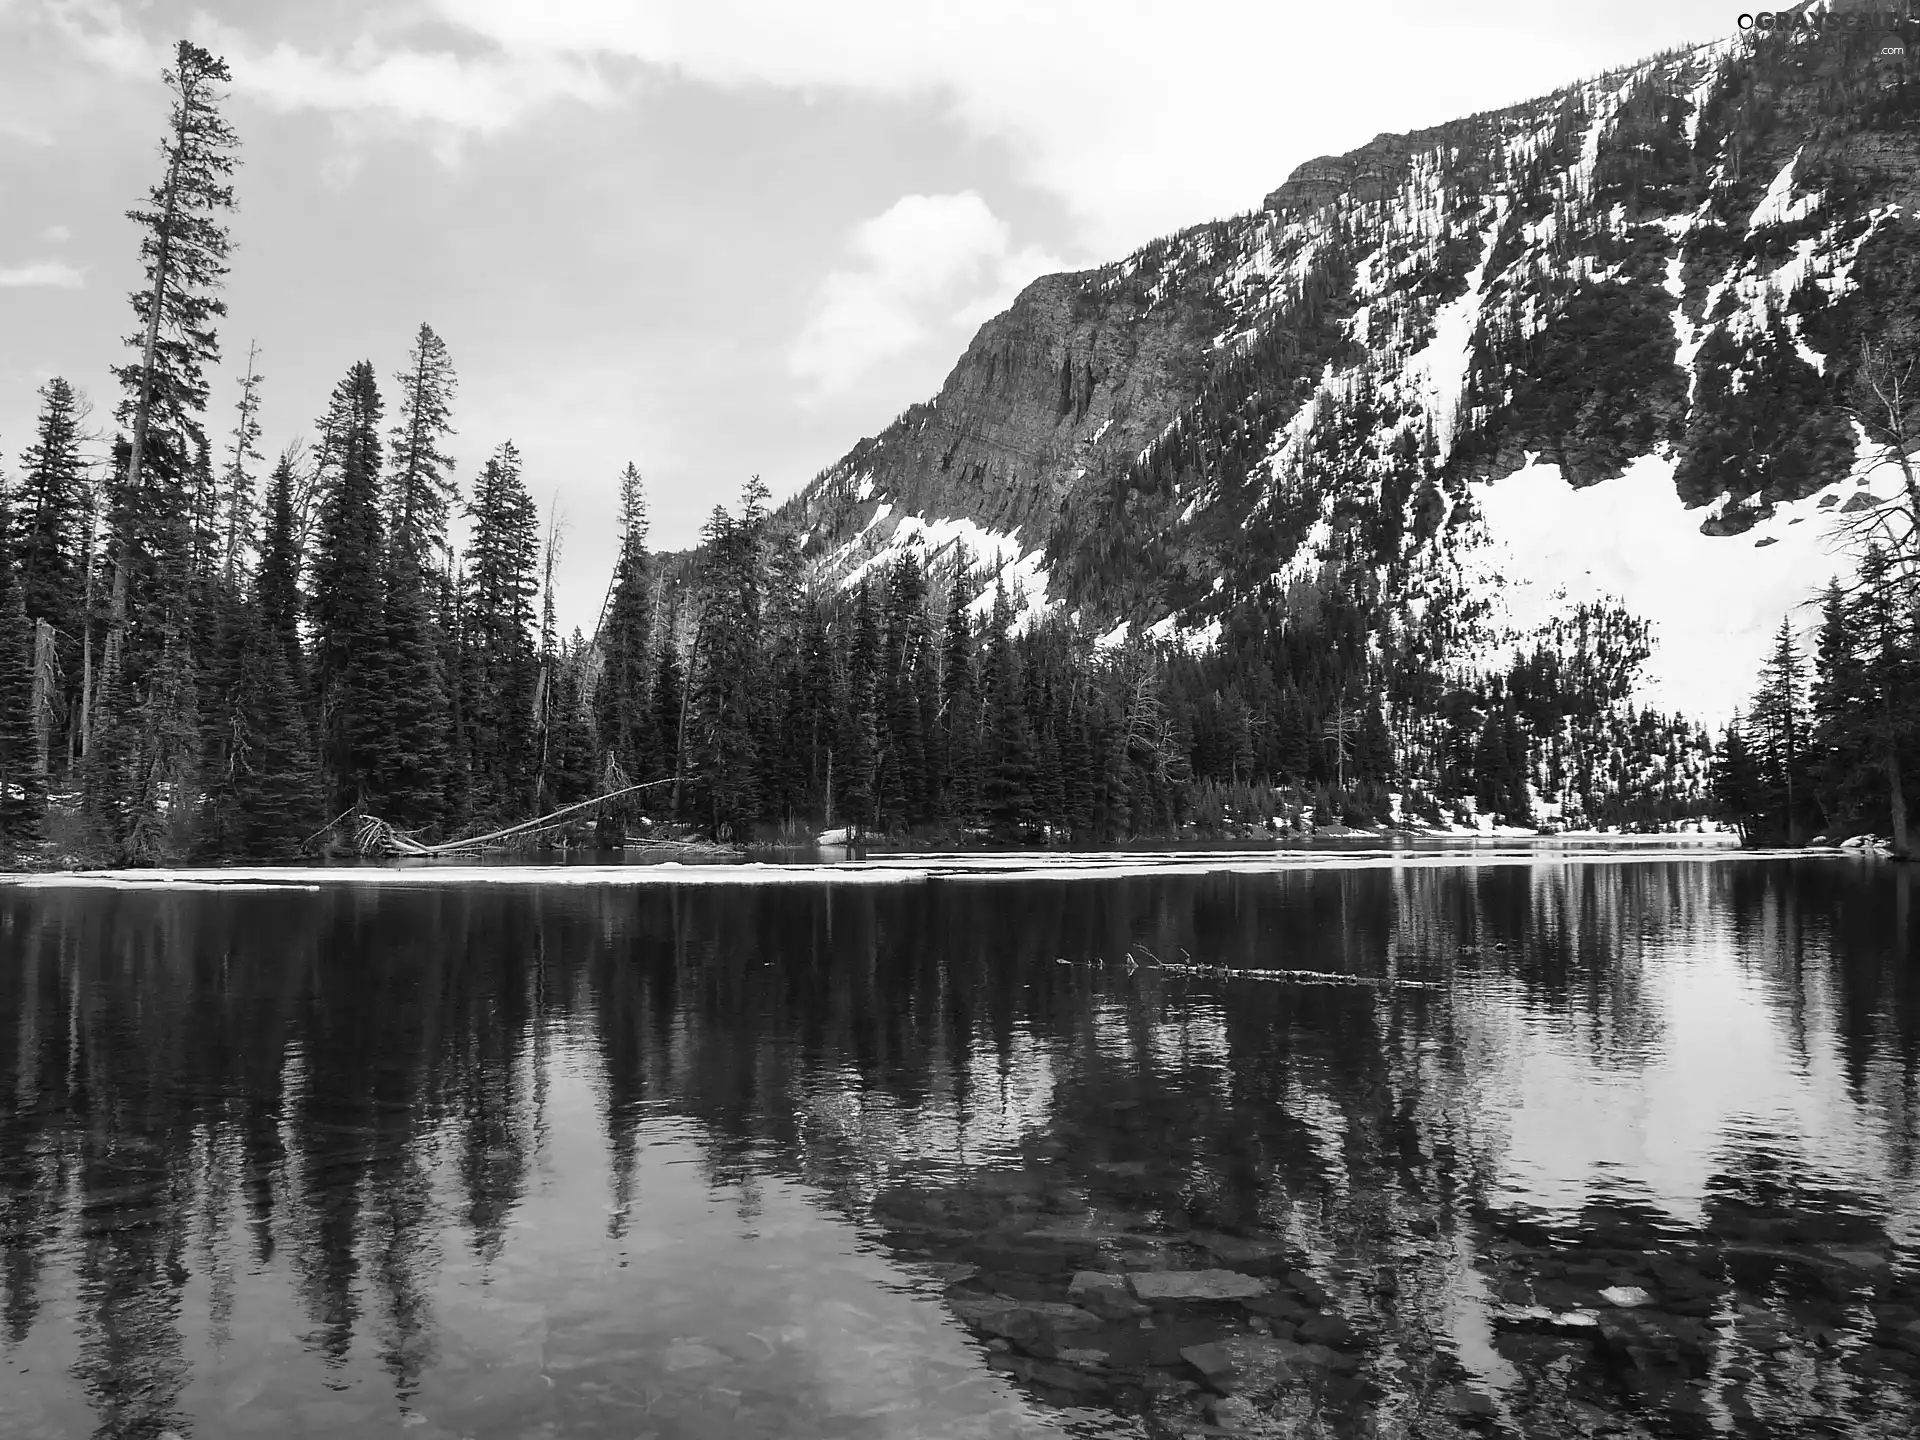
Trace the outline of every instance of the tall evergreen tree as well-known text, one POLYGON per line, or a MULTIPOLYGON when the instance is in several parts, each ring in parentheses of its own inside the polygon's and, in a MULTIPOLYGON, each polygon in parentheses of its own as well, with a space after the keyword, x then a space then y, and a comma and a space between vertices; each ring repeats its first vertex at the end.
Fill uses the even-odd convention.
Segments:
POLYGON ((987 636, 988 649, 984 685, 988 710, 987 767, 982 788, 987 814, 1004 835, 1019 838, 1034 828, 1037 818, 1034 790, 1035 770, 1034 743, 1027 710, 1023 700, 1025 686, 1020 659, 1011 639, 1012 611, 1003 581, 997 581, 992 617, 987 636))
POLYGON ((278 645, 297 694, 304 694, 306 666, 301 646, 299 623, 302 607, 298 581, 303 563, 293 497, 294 482, 291 458, 283 455, 269 479, 265 530, 260 543, 261 563, 254 591, 253 607, 266 634, 278 645))
POLYGON ((29 617, 47 620, 64 633, 77 636, 82 624, 84 585, 83 562, 87 469, 81 453, 80 401, 67 381, 55 377, 39 389, 41 403, 33 442, 22 457, 22 473, 15 503, 13 551, 29 617))
MULTIPOLYGON (((321 780, 302 704, 300 684, 283 637, 277 633, 257 584, 253 603, 242 608, 234 678, 226 696, 221 721, 223 735, 217 771, 209 777, 204 845, 213 855, 277 860, 294 858, 322 820, 321 780)), ((270 516, 261 551, 272 555, 280 523, 270 516)))
MULTIPOLYGON (((130 435, 126 468, 119 482, 111 559, 112 576, 104 667, 110 673, 121 665, 151 548, 178 512, 195 452, 205 439, 199 420, 208 399, 204 368, 219 357, 214 321, 227 312, 218 292, 226 274, 230 240, 223 216, 233 209, 232 175, 238 139, 218 108, 231 75, 224 61, 183 40, 162 78, 173 96, 167 137, 162 146, 163 177, 150 191, 148 207, 127 212, 142 230, 141 253, 147 283, 131 297, 139 329, 129 339, 140 359, 114 370, 126 393, 119 414, 130 435)), ((181 640, 149 636, 154 648, 181 640)))
POLYGON ((237 593, 247 558, 247 550, 256 538, 258 526, 255 467, 262 457, 257 448, 261 433, 259 414, 261 377, 257 369, 258 346, 250 346, 239 398, 226 466, 222 474, 218 502, 222 556, 221 567, 224 584, 237 593))
MULTIPOLYGON (((682 719, 685 709, 685 673, 678 647, 671 638, 673 627, 670 622, 664 628, 668 636, 657 653, 653 674, 652 700, 653 726, 658 741, 662 772, 677 778, 681 775, 684 761, 682 719)), ((676 813, 678 808, 679 788, 676 784, 674 795, 676 813)))
POLYGON ((743 498, 743 518, 736 520, 717 505, 703 530, 702 612, 697 634, 697 654, 692 676, 694 735, 687 737, 693 770, 702 785, 707 830, 715 838, 746 835, 759 808, 756 726, 761 695, 759 640, 762 592, 760 530, 764 493, 754 481, 743 498))
POLYGON ((91 520, 87 468, 81 452, 82 403, 66 380, 55 378, 40 388, 41 403, 33 442, 24 453, 11 547, 29 619, 53 627, 53 657, 58 673, 46 679, 57 686, 57 702, 50 707, 49 746, 77 754, 77 718, 85 698, 82 686, 86 667, 87 594, 91 520))
POLYGON ((1750 716, 1759 746, 1760 767, 1778 832, 1790 843, 1800 843, 1811 831, 1813 800, 1808 748, 1807 686, 1805 661, 1790 621, 1782 619, 1750 716))
POLYGON ((538 513, 523 481, 518 449, 509 441, 502 444, 481 470, 468 508, 472 526, 465 567, 463 704, 475 815, 488 819, 506 819, 523 814, 533 804, 534 756, 532 752, 538 663, 533 632, 539 546, 538 513))
POLYGON ((431 830, 444 820, 450 739, 448 691, 421 569, 408 554, 394 554, 385 568, 382 612, 383 726, 368 745, 366 783, 370 806, 392 823, 406 830, 431 830))
POLYGON ((15 546, 8 496, 0 489, 0 865, 14 865, 40 838, 46 796, 45 777, 40 766, 34 712, 36 650, 33 625, 26 610, 25 596, 11 553, 15 546))
POLYGON ((594 719, 600 745, 611 764, 607 780, 635 783, 653 778, 664 768, 657 750, 651 692, 652 612, 647 547, 647 513, 645 492, 638 469, 630 462, 620 477, 621 543, 608 602, 597 640, 603 661, 594 693, 594 719))
POLYGON ((319 526, 313 565, 310 611, 314 630, 313 682, 321 767, 335 812, 369 801, 368 777, 375 751, 386 743, 388 718, 384 552, 380 505, 382 405, 372 365, 364 360, 353 365, 334 391, 320 423, 319 526))
POLYGON ((980 789, 981 712, 974 656, 975 640, 969 612, 972 597, 965 552, 956 555, 953 583, 949 593, 942 647, 943 735, 944 766, 942 802, 945 811, 966 823, 977 817, 980 789))
POLYGON ((448 524, 457 493, 444 441, 455 432, 451 422, 452 405, 458 382, 445 344, 428 324, 421 323, 405 369, 396 374, 397 412, 390 438, 391 471, 387 499, 387 523, 396 551, 413 557, 428 578, 439 574, 445 557, 448 524))
POLYGON ((879 626, 868 581, 863 577, 854 594, 847 648, 836 780, 839 788, 838 803, 842 824, 856 834, 875 827, 880 796, 880 767, 883 761, 877 696, 880 659, 879 626))

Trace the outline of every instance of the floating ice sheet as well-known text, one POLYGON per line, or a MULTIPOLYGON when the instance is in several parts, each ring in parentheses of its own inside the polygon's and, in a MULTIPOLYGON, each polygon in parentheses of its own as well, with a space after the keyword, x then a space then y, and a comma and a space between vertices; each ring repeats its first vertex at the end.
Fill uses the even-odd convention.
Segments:
POLYGON ((366 866, 95 871, 0 875, 0 884, 23 888, 95 888, 197 891, 311 890, 325 886, 512 886, 633 888, 671 886, 820 885, 903 885, 942 882, 1066 881, 1211 874, 1265 875, 1312 870, 1623 864, 1665 859, 1703 861, 1805 858, 1809 851, 1741 851, 1725 836, 1663 836, 1602 841, 1458 844, 1428 848, 1129 852, 1000 852, 971 855, 902 854, 855 862, 778 864, 760 863, 605 865, 445 865, 410 863, 366 866))

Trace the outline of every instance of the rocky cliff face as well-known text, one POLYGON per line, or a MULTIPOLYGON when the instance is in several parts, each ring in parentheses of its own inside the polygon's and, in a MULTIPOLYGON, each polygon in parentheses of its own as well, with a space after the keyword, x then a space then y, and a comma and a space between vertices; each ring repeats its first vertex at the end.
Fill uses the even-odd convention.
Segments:
POLYGON ((785 509, 812 556, 843 575, 880 550, 965 534, 1025 554, 1046 598, 1098 632, 1120 622, 1203 636, 1244 599, 1274 594, 1336 560, 1366 559, 1381 582, 1383 623, 1430 624, 1441 611, 1462 617, 1452 637, 1462 657, 1475 646, 1473 590, 1489 583, 1485 490, 1524 470, 1526 485, 1592 487, 1654 465, 1686 525, 1728 539, 1804 518, 1793 506, 1847 481, 1855 438, 1838 412, 1861 343, 1920 313, 1920 75, 1879 57, 1880 32, 1851 28, 1752 35, 1666 55, 1536 101, 1303 164, 1256 212, 1172 235, 1111 266, 1039 280, 981 330, 938 394, 823 473, 785 509))

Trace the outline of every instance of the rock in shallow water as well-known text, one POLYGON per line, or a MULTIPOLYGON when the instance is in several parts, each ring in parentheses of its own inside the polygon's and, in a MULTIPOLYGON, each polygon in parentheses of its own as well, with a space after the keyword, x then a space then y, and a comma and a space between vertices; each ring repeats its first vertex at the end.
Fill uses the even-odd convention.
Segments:
POLYGON ((1648 1304, 1652 1298, 1648 1291, 1638 1286, 1611 1286, 1599 1291, 1600 1297, 1612 1305, 1621 1308, 1636 1308, 1648 1304))
POLYGON ((1203 1343, 1184 1347, 1180 1351, 1181 1358, 1210 1381, 1232 1374, 1236 1367, 1234 1360, 1225 1347, 1218 1343, 1203 1343))
POLYGON ((1088 1271, 1075 1273, 1068 1290, 1068 1300, 1096 1315, 1115 1320, 1130 1319, 1147 1313, 1147 1307, 1134 1298, 1125 1275, 1088 1271))
POLYGON ((1207 1301, 1232 1301, 1248 1299, 1265 1294, 1268 1289, 1267 1283, 1259 1278, 1223 1269, 1192 1271, 1138 1272, 1130 1276, 1134 1292, 1141 1300, 1149 1302, 1207 1301))
POLYGON ((955 1314, 975 1332, 1005 1339, 1034 1354, 1049 1358, 1056 1354, 1070 1334, 1098 1328, 1103 1324, 1101 1318, 1077 1306, 1055 1302, 1021 1302, 1002 1296, 952 1298, 949 1302, 955 1314))
POLYGON ((1348 1348, 1357 1342, 1351 1325, 1344 1318, 1333 1314, 1321 1313, 1312 1315, 1297 1326, 1297 1337, 1302 1343, 1322 1345, 1335 1348, 1348 1348))

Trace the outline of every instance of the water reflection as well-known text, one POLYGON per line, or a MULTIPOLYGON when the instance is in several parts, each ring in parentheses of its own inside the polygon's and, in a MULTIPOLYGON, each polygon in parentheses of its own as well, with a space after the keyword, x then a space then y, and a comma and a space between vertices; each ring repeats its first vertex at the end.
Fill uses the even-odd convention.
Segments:
POLYGON ((1909 1434, 1920 1428, 1920 990, 1912 956, 1912 877, 1850 862, 1658 862, 854 888, 353 890, 228 894, 0 892, 0 1329, 0 1433, 147 1437, 262 1433, 858 1435, 1178 1432, 1180 1427, 1438 1435, 1463 1430, 1909 1434), (1251 1275, 1256 1293, 1229 1300, 1090 1297, 1075 1274, 1251 1275), (1369 986, 1220 979, 1154 968, 1185 957, 1239 968, 1350 974, 1369 986))

